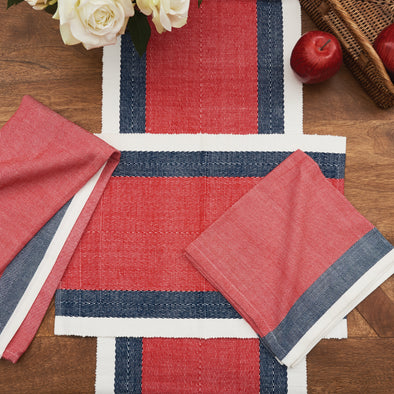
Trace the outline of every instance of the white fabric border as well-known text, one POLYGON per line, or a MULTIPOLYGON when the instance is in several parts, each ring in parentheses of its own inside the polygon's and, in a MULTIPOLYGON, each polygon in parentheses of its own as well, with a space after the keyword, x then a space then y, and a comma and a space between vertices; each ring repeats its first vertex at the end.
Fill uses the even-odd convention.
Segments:
POLYGON ((116 338, 97 338, 96 365, 96 369, 95 392, 98 394, 109 394, 115 392, 114 388, 115 384, 115 372, 116 350, 116 338))
MULTIPOLYGON (((147 337, 180 338, 257 338, 257 334, 244 319, 177 319, 155 318, 129 318, 107 317, 90 317, 58 316, 55 317, 55 335, 65 335, 99 337, 147 337)), ((339 323, 324 337, 329 338, 347 338, 347 325, 345 321, 339 323)))
POLYGON ((346 151, 346 137, 324 135, 306 135, 302 134, 292 135, 278 135, 274 134, 268 135, 259 134, 239 135, 217 134, 136 134, 96 134, 102 139, 114 147, 120 150, 133 151, 292 151, 299 149, 306 151, 315 152, 338 153, 344 154, 346 151))
POLYGON ((291 368, 287 368, 287 384, 288 394, 307 394, 307 362, 306 358, 302 359, 295 367, 291 368))
POLYGON ((102 133, 119 133, 120 103, 120 89, 121 67, 120 63, 121 53, 121 41, 119 37, 115 45, 105 46, 103 50, 102 86, 102 133))
POLYGON ((336 326, 342 317, 347 314, 352 310, 365 298, 390 276, 394 274, 394 248, 382 258, 343 294, 327 311, 305 334, 297 343, 281 362, 290 367, 296 364, 305 357, 308 352, 317 344, 322 337, 336 326))
POLYGON ((324 337, 326 339, 343 339, 348 337, 348 331, 347 320, 348 319, 344 318, 335 325, 324 337))
MULTIPOLYGON (((301 8, 298 0, 282 0, 283 28, 283 56, 284 78, 284 134, 302 134, 303 130, 303 85, 295 76, 290 66, 290 58, 293 47, 301 35, 301 8)), ((121 72, 121 39, 118 38, 117 44, 103 47, 102 95, 102 134, 112 133, 119 134, 120 130, 119 122, 120 116, 120 94, 121 72)))
POLYGON ((303 133, 303 85, 296 77, 290 65, 290 59, 292 51, 296 43, 301 36, 302 29, 301 26, 301 7, 298 0, 282 0, 283 24, 283 56, 284 78, 284 126, 285 134, 290 133, 303 133))
POLYGON ((176 319, 154 318, 103 318, 60 316, 56 316, 55 321, 55 335, 68 335, 102 337, 150 337, 175 338, 257 338, 257 334, 254 331, 244 319, 176 319))
POLYGON ((46 252, 24 293, 11 316, 0 335, 0 355, 2 355, 27 315, 49 275, 56 262, 59 255, 74 225, 91 194, 106 164, 76 193, 67 209, 53 238, 50 243, 46 252))

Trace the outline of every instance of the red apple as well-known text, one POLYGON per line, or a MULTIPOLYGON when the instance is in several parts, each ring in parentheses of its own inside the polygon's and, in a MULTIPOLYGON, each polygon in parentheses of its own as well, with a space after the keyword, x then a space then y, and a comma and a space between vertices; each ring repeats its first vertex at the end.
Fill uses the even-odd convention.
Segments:
POLYGON ((294 47, 291 55, 290 64, 293 70, 302 82, 306 84, 312 84, 324 81, 332 77, 340 69, 342 62, 342 52, 341 47, 336 37, 329 33, 321 31, 311 31, 302 35, 294 47))
POLYGON ((391 24, 381 31, 376 38, 373 45, 375 49, 382 61, 392 81, 394 81, 394 24, 391 24))

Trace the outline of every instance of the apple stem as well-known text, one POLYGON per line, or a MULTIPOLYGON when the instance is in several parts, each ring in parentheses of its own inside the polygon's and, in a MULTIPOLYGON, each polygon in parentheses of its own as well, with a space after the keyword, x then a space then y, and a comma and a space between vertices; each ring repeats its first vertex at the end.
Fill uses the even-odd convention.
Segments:
POLYGON ((331 39, 328 39, 326 43, 320 48, 320 51, 322 51, 327 44, 331 42, 331 39))

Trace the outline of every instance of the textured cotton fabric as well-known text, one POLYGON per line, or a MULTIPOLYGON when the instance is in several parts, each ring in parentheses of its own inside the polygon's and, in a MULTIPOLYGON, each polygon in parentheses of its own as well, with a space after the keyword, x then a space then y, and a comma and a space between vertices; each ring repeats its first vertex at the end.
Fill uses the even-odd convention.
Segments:
POLYGON ((219 339, 157 338, 98 338, 97 359, 96 393, 161 393, 183 393, 187 392, 214 393, 234 392, 255 394, 262 393, 306 393, 306 362, 298 368, 290 370, 279 364, 258 339, 246 339, 224 338, 219 339))
POLYGON ((119 161, 119 152, 93 135, 58 115, 29 96, 25 96, 18 110, 0 131, 0 299, 2 307, 0 311, 0 355, 15 362, 29 345, 45 313, 53 294, 112 172, 119 161))
MULTIPOLYGON (((56 294, 55 334, 63 335, 98 336, 96 392, 149 392, 154 388, 159 392, 176 392, 195 391, 208 392, 224 390, 232 384, 249 392, 267 392, 268 387, 289 393, 306 391, 306 361, 290 372, 281 366, 266 350, 255 332, 223 296, 183 257, 184 249, 205 229, 295 150, 302 147, 318 162, 329 182, 342 193, 345 167, 345 139, 341 137, 258 135, 239 136, 231 135, 156 135, 143 134, 122 135, 101 135, 104 140, 122 151, 121 159, 83 236, 56 294), (235 353, 240 355, 239 363, 234 357, 235 353)), ((342 338, 346 336, 346 321, 333 336, 342 338)))
POLYGON ((344 139, 339 137, 299 136, 292 138, 286 136, 170 135, 132 134, 132 135, 101 136, 122 151, 121 160, 114 172, 99 204, 57 291, 56 304, 55 333, 60 335, 192 337, 202 338, 223 337, 256 337, 256 334, 227 301, 190 263, 183 254, 184 249, 204 230, 298 147, 303 146, 317 160, 329 181, 342 192, 345 162, 344 139))
POLYGON ((330 329, 363 299, 394 272, 394 253, 392 245, 380 234, 378 230, 355 209, 346 198, 327 181, 316 162, 299 149, 285 160, 230 208, 186 249, 186 255, 193 264, 248 322, 259 335, 267 348, 284 364, 292 366, 302 359, 323 336, 330 329))
POLYGON ((128 35, 123 35, 118 45, 104 47, 103 66, 103 133, 184 133, 273 134, 302 133, 302 86, 290 68, 290 53, 301 33, 301 10, 298 0, 221 0, 203 2, 199 8, 196 1, 191 1, 187 24, 181 29, 174 29, 168 34, 159 34, 153 29, 146 54, 140 58, 128 35))

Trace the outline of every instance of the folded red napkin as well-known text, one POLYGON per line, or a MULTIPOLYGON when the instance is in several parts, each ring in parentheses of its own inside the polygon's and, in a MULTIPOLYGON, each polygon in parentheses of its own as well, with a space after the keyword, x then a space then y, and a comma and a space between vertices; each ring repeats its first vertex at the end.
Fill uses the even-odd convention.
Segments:
POLYGON ((119 161, 119 152, 95 136, 63 118, 29 96, 25 96, 18 110, 0 131, 0 317, 0 355, 15 362, 28 346, 38 328, 56 288, 111 174, 119 161))
POLYGON ((355 209, 346 198, 327 181, 316 163, 299 149, 285 160, 228 210, 186 249, 186 255, 200 272, 225 296, 261 337, 264 344, 284 365, 292 366, 304 357, 322 337, 362 300, 394 272, 394 253, 392 245, 380 234, 378 230, 355 209))

